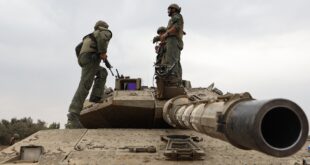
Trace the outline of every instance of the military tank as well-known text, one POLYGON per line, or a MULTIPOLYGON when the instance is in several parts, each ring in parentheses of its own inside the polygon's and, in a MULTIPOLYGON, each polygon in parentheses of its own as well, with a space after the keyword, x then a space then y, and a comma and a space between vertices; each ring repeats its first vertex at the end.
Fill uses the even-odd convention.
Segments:
POLYGON ((29 137, 0 152, 0 163, 7 164, 27 163, 32 164, 208 164, 292 164, 299 162, 306 152, 300 149, 304 146, 308 136, 308 123, 306 115, 300 107, 292 101, 280 98, 265 100, 256 100, 248 92, 242 93, 228 93, 224 94, 212 84, 205 88, 192 88, 189 81, 183 81, 183 87, 165 87, 163 99, 156 99, 156 88, 143 87, 140 78, 118 77, 115 82, 115 88, 105 90, 105 97, 102 102, 98 103, 85 102, 80 119, 86 129, 46 130, 40 131, 29 137))

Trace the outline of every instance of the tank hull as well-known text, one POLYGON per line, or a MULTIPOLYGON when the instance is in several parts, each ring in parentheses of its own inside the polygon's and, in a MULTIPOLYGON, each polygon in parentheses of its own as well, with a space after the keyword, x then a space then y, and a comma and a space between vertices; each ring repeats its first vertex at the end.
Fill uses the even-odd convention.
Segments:
POLYGON ((8 148, 0 151, 0 164, 14 164, 18 158, 19 151, 21 146, 37 145, 44 147, 45 152, 36 164, 125 164, 131 165, 140 164, 146 164, 159 165, 163 164, 172 165, 178 164, 182 165, 193 164, 251 164, 255 161, 255 164, 290 164, 301 163, 302 159, 309 154, 305 150, 301 150, 293 156, 282 158, 277 158, 252 150, 253 151, 242 150, 222 141, 194 131, 178 129, 109 129, 86 129, 64 130, 48 130, 40 131, 8 148), (196 144, 207 154, 203 160, 168 160, 163 154, 167 143, 161 140, 161 135, 173 135, 186 135, 197 136, 204 140, 196 144), (126 146, 155 146, 157 151, 154 153, 133 153, 123 148, 126 146))

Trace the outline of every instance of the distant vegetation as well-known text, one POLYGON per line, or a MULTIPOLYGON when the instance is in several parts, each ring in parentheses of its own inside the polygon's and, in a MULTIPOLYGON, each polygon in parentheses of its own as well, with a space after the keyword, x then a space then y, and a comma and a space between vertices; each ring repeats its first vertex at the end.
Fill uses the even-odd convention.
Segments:
POLYGON ((35 123, 33 121, 30 117, 26 118, 27 117, 19 119, 13 118, 10 121, 3 119, 0 121, 0 145, 7 145, 10 143, 10 139, 12 138, 14 134, 18 134, 19 135, 19 139, 23 139, 36 132, 40 130, 49 129, 59 129, 60 127, 60 123, 56 123, 54 122, 51 124, 47 126, 46 122, 39 120, 35 123))

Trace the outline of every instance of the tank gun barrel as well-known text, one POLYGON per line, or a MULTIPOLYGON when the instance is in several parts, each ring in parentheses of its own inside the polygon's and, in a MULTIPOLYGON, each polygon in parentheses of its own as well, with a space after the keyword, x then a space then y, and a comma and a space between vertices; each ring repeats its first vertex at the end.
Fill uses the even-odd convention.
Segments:
POLYGON ((207 99, 195 101, 187 96, 182 96, 174 98, 165 103, 163 111, 163 119, 170 125, 177 128, 186 128, 194 130, 218 139, 226 141, 239 148, 247 150, 253 149, 264 153, 270 155, 278 157, 283 157, 291 155, 297 152, 305 143, 308 136, 308 123, 306 115, 298 105, 290 100, 284 99, 254 100, 249 93, 244 93, 240 94, 228 94, 221 96, 211 97, 207 99))

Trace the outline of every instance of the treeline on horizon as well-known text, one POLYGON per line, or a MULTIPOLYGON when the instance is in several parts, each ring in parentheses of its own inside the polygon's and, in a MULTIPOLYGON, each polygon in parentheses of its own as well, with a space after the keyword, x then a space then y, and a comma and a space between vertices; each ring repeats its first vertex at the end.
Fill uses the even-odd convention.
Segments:
POLYGON ((21 140, 40 130, 51 129, 59 129, 60 127, 60 123, 52 122, 54 123, 47 125, 46 121, 39 120, 38 119, 36 123, 29 117, 25 117, 20 119, 14 118, 13 117, 10 121, 8 120, 2 119, 0 122, 0 145, 9 145, 12 137, 16 134, 19 136, 19 140, 21 140))

